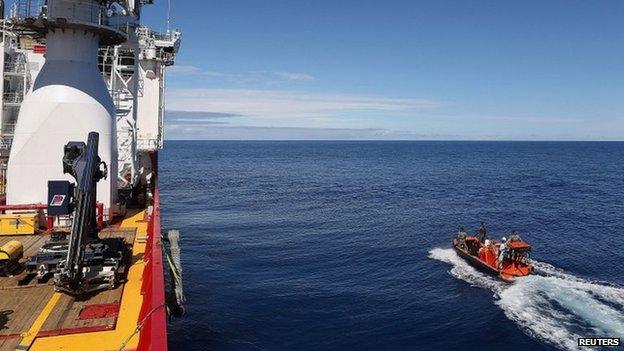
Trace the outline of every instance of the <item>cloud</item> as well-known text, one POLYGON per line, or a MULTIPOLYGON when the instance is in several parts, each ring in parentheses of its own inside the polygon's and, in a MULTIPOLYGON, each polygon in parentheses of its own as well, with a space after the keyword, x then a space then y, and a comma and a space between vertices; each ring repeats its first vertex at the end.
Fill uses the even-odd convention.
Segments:
POLYGON ((512 122, 535 123, 546 123, 550 124, 567 123, 576 123, 583 122, 583 119, 579 118, 569 117, 561 117, 539 116, 523 116, 501 115, 487 115, 483 116, 470 116, 467 118, 471 118, 489 121, 503 121, 512 122))
POLYGON ((315 80, 315 77, 305 73, 289 72, 275 72, 274 74, 279 77, 280 77, 291 80, 298 81, 311 81, 315 80))
POLYGON ((430 135, 371 128, 364 129, 352 128, 306 128, 284 127, 262 127, 240 126, 212 126, 208 128, 199 128, 195 125, 174 125, 166 128, 166 138, 170 140, 421 140, 444 139, 455 139, 457 136, 447 135, 430 135))
POLYGON ((407 99, 351 94, 318 93, 301 91, 230 89, 170 89, 167 96, 168 107, 173 110, 196 111, 214 111, 222 113, 265 118, 331 117, 347 112, 390 112, 409 111, 440 106, 439 102, 423 99, 407 99))
POLYGON ((165 114, 165 121, 167 125, 175 128, 184 126, 185 127, 189 127, 200 128, 215 125, 224 125, 229 124, 228 118, 240 117, 238 115, 225 113, 211 112, 201 112, 175 111, 167 110, 165 114))
MULTIPOLYGON (((454 128, 419 127, 417 131, 406 131, 383 128, 362 128, 348 126, 342 128, 330 127, 317 127, 315 122, 311 127, 262 126, 262 119, 255 120, 261 125, 237 125, 241 122, 249 122, 246 116, 228 113, 181 111, 166 111, 166 138, 185 140, 622 140, 622 126, 612 122, 602 125, 593 121, 590 125, 583 123, 576 127, 569 123, 562 125, 572 127, 567 129, 556 123, 560 118, 542 118, 532 117, 534 126, 525 123, 527 117, 505 116, 484 116, 480 119, 468 118, 468 124, 478 128, 469 128, 465 125, 454 128), (520 123, 514 130, 498 130, 494 131, 490 128, 482 128, 487 121, 512 121, 520 123), (576 131, 581 125, 585 131, 583 135, 579 135, 576 131), (557 129, 547 128, 549 124, 556 125, 557 129)), ((462 117, 454 116, 450 122, 454 126, 462 117)), ((325 118, 308 117, 310 121, 325 120, 325 118)), ((264 119, 264 123, 272 121, 264 119)))
POLYGON ((212 80, 227 83, 241 84, 252 83, 256 83, 269 85, 273 85, 291 82, 308 82, 317 79, 309 74, 301 72, 293 72, 281 71, 273 72, 261 71, 236 73, 205 70, 193 65, 174 65, 168 69, 169 73, 179 75, 191 75, 199 77, 206 77, 212 80))
POLYGON ((169 68, 168 69, 168 73, 171 74, 196 74, 201 72, 201 71, 198 67, 189 65, 175 65, 169 68))
POLYGON ((260 81, 262 77, 257 73, 230 73, 208 70, 204 70, 196 66, 190 65, 174 65, 168 69, 169 74, 186 75, 192 75, 205 78, 207 77, 216 80, 239 83, 246 83, 260 81))
POLYGON ((240 115, 233 114, 229 113, 211 112, 199 111, 186 111, 170 110, 166 110, 166 117, 167 121, 173 121, 181 119, 217 119, 227 118, 240 117, 240 115))

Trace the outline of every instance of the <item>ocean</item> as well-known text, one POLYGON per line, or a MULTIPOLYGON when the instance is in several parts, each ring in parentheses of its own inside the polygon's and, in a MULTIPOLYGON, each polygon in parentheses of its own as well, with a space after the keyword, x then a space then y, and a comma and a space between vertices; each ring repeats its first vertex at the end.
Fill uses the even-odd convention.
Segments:
POLYGON ((185 289, 188 301, 186 318, 171 321, 170 348, 176 350, 576 350, 578 337, 624 337, 624 143, 606 142, 424 142, 312 141, 308 142, 169 141, 159 157, 163 228, 181 230, 185 289), (478 272, 459 259, 450 248, 450 240, 460 225, 475 231, 480 221, 485 221, 490 234, 501 237, 516 229, 532 245, 537 274, 509 285, 478 272))

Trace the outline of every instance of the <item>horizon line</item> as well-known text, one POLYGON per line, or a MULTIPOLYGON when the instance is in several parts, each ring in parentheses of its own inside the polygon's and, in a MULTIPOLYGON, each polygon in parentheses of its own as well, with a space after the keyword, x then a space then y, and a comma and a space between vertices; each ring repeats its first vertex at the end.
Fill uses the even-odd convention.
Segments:
POLYGON ((165 138, 164 141, 230 141, 234 142, 239 141, 256 142, 260 142, 264 141, 269 142, 276 142, 280 141, 287 142, 295 142, 299 141, 304 142, 310 142, 315 141, 319 142, 328 141, 353 142, 590 142, 619 143, 624 142, 624 139, 619 140, 613 139, 613 140, 575 139, 169 139, 165 138))

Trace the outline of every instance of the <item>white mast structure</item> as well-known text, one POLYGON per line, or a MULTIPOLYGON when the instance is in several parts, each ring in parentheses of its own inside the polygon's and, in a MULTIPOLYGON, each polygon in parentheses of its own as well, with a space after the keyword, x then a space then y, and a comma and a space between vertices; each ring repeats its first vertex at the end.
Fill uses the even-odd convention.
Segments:
MULTIPOLYGON (((128 40, 120 45, 101 49, 100 60, 105 79, 116 107, 116 112, 119 170, 119 188, 124 196, 129 196, 128 192, 144 184, 151 171, 148 152, 162 148, 163 143, 165 68, 174 64, 174 58, 179 49, 181 38, 181 32, 168 30, 161 34, 139 24, 140 8, 134 1, 128 1, 127 10, 122 16, 116 17, 128 25, 128 40)), ((153 0, 144 0, 139 4, 151 4, 153 0)))
MULTIPOLYGON (((12 30, 22 35, 45 38, 45 62, 40 71, 35 70, 36 78, 20 107, 14 131, 9 134, 2 131, 1 140, 9 140, 10 150, 7 175, 7 204, 47 203, 47 180, 71 179, 62 171, 63 146, 69 141, 85 140, 89 131, 97 131, 100 135, 99 155, 109 168, 108 179, 98 182, 98 199, 108 210, 116 211, 119 189, 125 197, 149 181, 151 170, 149 153, 162 147, 163 140, 164 92, 165 67, 171 65, 179 48, 181 36, 179 31, 168 31, 163 35, 139 25, 141 5, 151 4, 154 0, 16 0, 9 21, 12 30)), ((41 55, 30 55, 29 58, 41 61, 41 55)), ((13 121, 14 117, 3 114, 2 119, 13 121)))
MULTIPOLYGON (((44 33, 46 46, 46 60, 32 87, 22 103, 16 126, 8 164, 7 181, 7 202, 14 204, 47 203, 47 180, 72 179, 63 173, 62 161, 64 145, 69 141, 84 140, 91 130, 100 133, 100 144, 99 155, 109 168, 109 174, 117 174, 117 161, 115 110, 113 102, 103 81, 97 65, 99 44, 118 44, 125 41, 125 34, 107 25, 106 3, 98 0, 48 0, 46 5, 40 7, 36 18, 30 17, 32 9, 19 6, 28 6, 32 2, 18 2, 17 24, 44 33)), ((115 178, 109 176, 106 180, 98 183, 98 201, 110 209, 117 201, 117 183, 115 178)))

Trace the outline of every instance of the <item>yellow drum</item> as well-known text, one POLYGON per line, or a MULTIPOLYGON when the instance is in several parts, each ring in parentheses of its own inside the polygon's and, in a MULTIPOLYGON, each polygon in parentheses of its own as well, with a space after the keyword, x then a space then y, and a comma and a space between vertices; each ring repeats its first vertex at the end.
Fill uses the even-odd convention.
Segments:
POLYGON ((12 240, 0 247, 0 262, 7 261, 17 261, 23 257, 23 246, 21 242, 17 240, 12 240))

